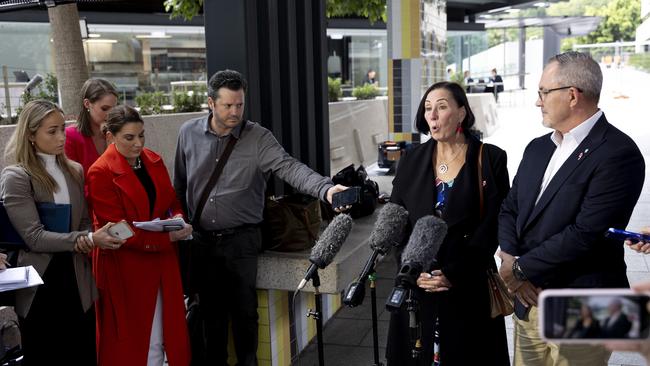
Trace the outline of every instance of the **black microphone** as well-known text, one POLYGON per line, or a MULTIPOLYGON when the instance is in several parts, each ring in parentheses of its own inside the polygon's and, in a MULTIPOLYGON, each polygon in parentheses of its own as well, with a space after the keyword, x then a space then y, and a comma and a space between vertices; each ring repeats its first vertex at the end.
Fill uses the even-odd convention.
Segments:
POLYGON ((357 280, 351 283, 346 290, 343 300, 344 304, 351 307, 361 305, 365 296, 365 282, 369 275, 373 270, 379 255, 385 256, 392 247, 400 245, 404 236, 404 230, 408 221, 408 213, 405 208, 397 204, 388 202, 379 213, 373 230, 370 235, 369 241, 373 253, 367 261, 362 271, 357 280))
POLYGON ((423 270, 430 268, 447 233, 447 226, 445 222, 439 218, 429 215, 419 219, 416 223, 407 245, 402 254, 401 268, 396 278, 397 286, 394 287, 386 303, 387 309, 393 311, 400 309, 404 301, 409 289, 413 289, 417 286, 416 282, 419 275, 423 270))
POLYGON ((352 219, 350 215, 346 214, 338 214, 332 221, 323 232, 318 240, 312 249, 311 254, 309 259, 311 264, 306 273, 304 279, 301 280, 296 291, 301 290, 314 275, 318 268, 323 269, 330 264, 340 249, 351 230, 352 226, 352 219))

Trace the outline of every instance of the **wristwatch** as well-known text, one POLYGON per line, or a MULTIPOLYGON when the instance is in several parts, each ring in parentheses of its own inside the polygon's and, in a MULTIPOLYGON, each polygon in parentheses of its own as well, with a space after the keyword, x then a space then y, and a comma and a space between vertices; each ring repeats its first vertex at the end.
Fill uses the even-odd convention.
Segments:
POLYGON ((512 267, 512 271, 515 278, 520 281, 526 281, 527 279, 526 275, 525 275, 520 266, 517 259, 513 263, 512 267))

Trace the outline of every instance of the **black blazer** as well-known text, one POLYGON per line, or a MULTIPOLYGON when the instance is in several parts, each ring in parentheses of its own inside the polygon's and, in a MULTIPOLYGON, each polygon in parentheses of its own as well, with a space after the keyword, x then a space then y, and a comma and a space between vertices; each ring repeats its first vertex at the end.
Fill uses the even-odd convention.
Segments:
POLYGON ((645 165, 642 155, 633 140, 609 123, 603 115, 596 123, 588 135, 560 168, 540 198, 539 203, 535 204, 546 168, 555 149, 549 134, 535 139, 527 146, 510 191, 502 206, 499 222, 499 241, 502 251, 519 257, 519 263, 524 273, 534 285, 544 288, 628 287, 623 243, 605 238, 604 233, 610 227, 624 229, 627 225, 642 188, 645 175, 645 165))
MULTIPOLYGON (((448 197, 447 208, 442 218, 448 224, 448 232, 436 257, 437 262, 432 269, 440 268, 452 285, 451 290, 435 294, 420 292, 420 315, 422 330, 423 354, 417 363, 411 361, 408 328, 408 317, 405 312, 391 315, 387 346, 388 365, 430 365, 434 322, 437 316, 440 320, 442 362, 451 366, 479 364, 489 358, 491 365, 509 365, 509 360, 504 322, 503 317, 491 318, 486 272, 486 268, 495 268, 494 253, 497 247, 497 223, 500 206, 509 189, 506 152, 493 145, 485 144, 483 150, 482 169, 484 192, 484 219, 480 220, 479 207, 479 189, 477 161, 481 142, 470 136, 464 167, 460 170, 448 197), (472 344, 472 352, 467 352, 467 344, 472 344)), ((409 225, 411 229, 419 218, 433 214, 436 200, 435 176, 433 171, 432 158, 437 142, 433 139, 415 148, 400 159, 390 200, 405 207, 409 213, 409 225)))

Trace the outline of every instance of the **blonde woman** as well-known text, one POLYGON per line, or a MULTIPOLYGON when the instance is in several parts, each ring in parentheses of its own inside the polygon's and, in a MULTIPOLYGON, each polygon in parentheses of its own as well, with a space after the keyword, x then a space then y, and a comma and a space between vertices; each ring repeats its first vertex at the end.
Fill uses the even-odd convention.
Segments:
POLYGON ((45 365, 58 359, 68 364, 91 365, 96 364, 95 339, 95 320, 93 304, 97 294, 92 275, 89 253, 94 247, 109 248, 119 247, 123 241, 110 236, 106 231, 111 222, 93 234, 89 233, 90 223, 84 195, 83 171, 80 165, 67 159, 64 153, 65 135, 65 125, 62 111, 53 103, 37 99, 25 105, 5 152, 5 158, 11 165, 5 168, 0 175, 0 192, 10 221, 29 249, 19 253, 18 266, 33 265, 44 281, 43 285, 16 291, 16 311, 19 317, 24 355, 24 365, 45 365), (70 204, 69 232, 55 232, 46 230, 39 216, 38 209, 40 203, 70 204))

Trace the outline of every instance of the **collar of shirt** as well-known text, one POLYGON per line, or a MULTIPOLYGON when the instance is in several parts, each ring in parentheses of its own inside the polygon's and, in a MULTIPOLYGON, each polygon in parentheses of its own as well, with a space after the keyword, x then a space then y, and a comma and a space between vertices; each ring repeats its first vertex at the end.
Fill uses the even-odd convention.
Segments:
POLYGON ((599 109, 596 113, 586 120, 581 123, 565 134, 563 134, 556 130, 552 133, 550 137, 552 141, 557 147, 561 146, 563 141, 568 138, 574 141, 576 146, 580 144, 589 133, 595 124, 600 118, 604 113, 599 109))
POLYGON ((246 122, 243 119, 230 133, 223 136, 219 136, 215 131, 211 129, 210 123, 213 117, 213 113, 211 112, 210 112, 205 121, 204 126, 204 133, 209 134, 211 134, 220 138, 221 138, 225 137, 229 135, 233 135, 235 138, 239 139, 243 126, 246 122))

